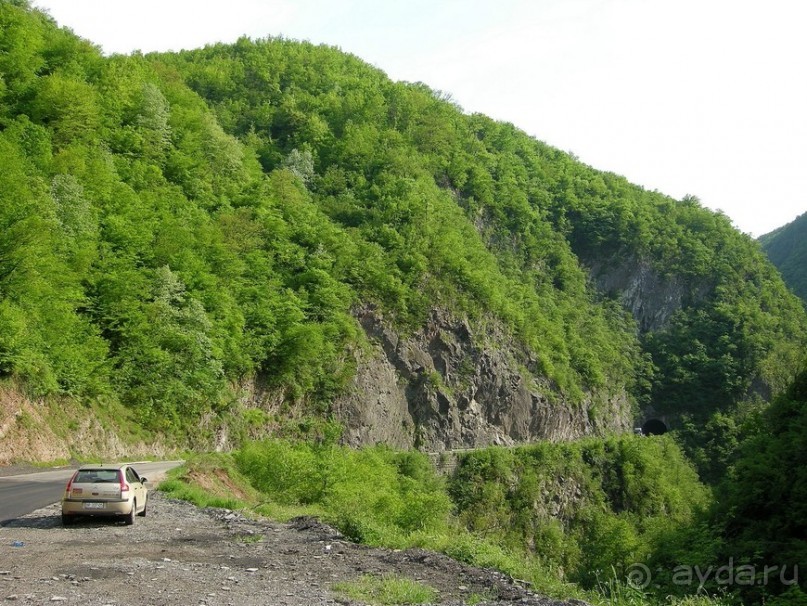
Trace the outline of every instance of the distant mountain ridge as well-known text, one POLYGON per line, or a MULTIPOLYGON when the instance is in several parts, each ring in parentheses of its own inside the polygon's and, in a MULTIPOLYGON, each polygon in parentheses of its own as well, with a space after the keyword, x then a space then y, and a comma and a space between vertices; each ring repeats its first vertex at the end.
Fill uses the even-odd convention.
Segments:
POLYGON ((807 211, 791 222, 759 238, 759 242, 773 264, 779 269, 786 283, 796 295, 807 303, 807 211))

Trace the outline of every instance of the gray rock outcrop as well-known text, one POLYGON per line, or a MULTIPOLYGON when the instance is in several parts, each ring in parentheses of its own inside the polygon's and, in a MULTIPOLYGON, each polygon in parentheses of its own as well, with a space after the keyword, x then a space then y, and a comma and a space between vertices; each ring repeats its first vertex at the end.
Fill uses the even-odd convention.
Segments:
POLYGON ((622 258, 609 258, 583 261, 588 266, 592 281, 597 290, 610 296, 616 296, 631 313, 636 321, 641 332, 657 331, 666 327, 674 313, 685 306, 694 304, 704 299, 710 290, 710 285, 705 283, 695 284, 683 276, 676 274, 666 275, 662 273, 648 261, 630 256, 622 258))
POLYGON ((611 432, 630 431, 632 423, 629 404, 625 394, 590 394, 583 403, 568 403, 548 382, 529 370, 529 357, 503 331, 494 328, 474 329, 467 321, 454 318, 444 311, 434 310, 425 325, 413 334, 403 337, 391 328, 374 308, 367 307, 358 311, 357 316, 370 341, 372 351, 359 357, 357 372, 348 393, 335 402, 332 411, 346 426, 345 440, 352 445, 383 443, 400 448, 417 448, 431 452, 496 445, 508 445, 545 439, 562 440, 611 432))

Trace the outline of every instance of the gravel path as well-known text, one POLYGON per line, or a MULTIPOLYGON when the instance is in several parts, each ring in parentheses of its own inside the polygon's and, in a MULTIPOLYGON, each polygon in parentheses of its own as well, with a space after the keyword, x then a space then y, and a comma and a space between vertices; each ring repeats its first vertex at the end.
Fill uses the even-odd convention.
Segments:
POLYGON ((397 551, 364 547, 345 541, 337 531, 307 517, 285 524, 247 519, 238 513, 217 509, 201 509, 152 491, 147 516, 128 528, 115 521, 88 520, 63 529, 58 504, 44 508, 0 527, 0 600, 21 604, 144 605, 302 605, 357 604, 332 592, 332 584, 367 574, 393 573, 420 581, 439 590, 441 605, 463 605, 473 594, 490 596, 487 604, 558 605, 562 603, 535 596, 498 573, 465 566, 445 556, 419 550, 397 551))

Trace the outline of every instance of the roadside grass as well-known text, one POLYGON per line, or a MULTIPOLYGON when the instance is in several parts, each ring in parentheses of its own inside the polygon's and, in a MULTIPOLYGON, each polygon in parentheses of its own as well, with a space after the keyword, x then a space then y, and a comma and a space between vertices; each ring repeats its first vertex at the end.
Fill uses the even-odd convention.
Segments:
POLYGON ((185 464, 169 471, 166 478, 158 485, 158 490, 170 496, 191 502, 200 507, 215 507, 233 510, 251 509, 259 500, 259 494, 250 484, 248 480, 235 468, 229 455, 218 453, 207 453, 188 456, 185 464))
POLYGON ((435 589, 418 581, 395 575, 364 575, 355 580, 336 583, 331 587, 334 592, 350 599, 376 605, 411 605, 435 603, 439 597, 439 592, 435 589))
POLYGON ((298 505, 283 505, 267 500, 256 505, 252 509, 256 514, 281 522, 287 522, 297 517, 308 516, 326 519, 328 514, 323 508, 311 505, 306 506, 298 505))
MULTIPOLYGON (((614 578, 610 578, 598 585, 599 604, 610 606, 645 606, 654 603, 644 591, 628 582, 614 578)), ((680 597, 668 596, 664 603, 669 606, 730 606, 734 604, 723 596, 719 596, 703 594, 680 597)))
POLYGON ((564 581, 560 576, 537 557, 503 547, 484 537, 473 533, 455 523, 451 529, 443 534, 420 538, 415 536, 411 546, 443 553, 457 560, 474 566, 499 570, 512 578, 524 581, 531 585, 533 589, 549 597, 565 600, 573 598, 591 603, 598 603, 599 594, 586 591, 578 585, 564 581))
POLYGON ((187 483, 180 479, 167 479, 160 484, 159 490, 175 498, 185 500, 191 502, 200 507, 214 507, 234 510, 244 509, 247 505, 241 500, 213 495, 198 487, 187 483))
POLYGON ((286 505, 274 502, 270 497, 254 489, 247 478, 237 470, 231 455, 219 453, 185 453, 184 464, 167 472, 167 477, 158 485, 158 490, 172 497, 190 502, 200 507, 215 507, 241 511, 245 514, 255 514, 281 522, 286 522, 299 516, 311 516, 325 518, 326 513, 321 507, 309 505, 286 505))

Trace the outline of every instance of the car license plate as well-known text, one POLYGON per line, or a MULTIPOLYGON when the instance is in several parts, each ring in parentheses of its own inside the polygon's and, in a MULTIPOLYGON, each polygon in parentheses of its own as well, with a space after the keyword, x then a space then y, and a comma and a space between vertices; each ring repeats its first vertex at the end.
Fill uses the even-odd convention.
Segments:
POLYGON ((105 503, 87 502, 83 504, 84 509, 104 509, 105 507, 105 503))

